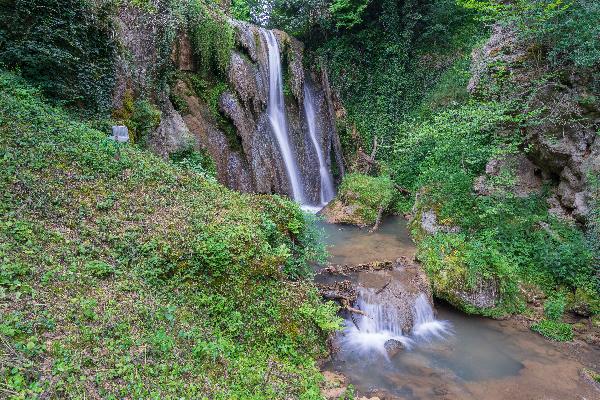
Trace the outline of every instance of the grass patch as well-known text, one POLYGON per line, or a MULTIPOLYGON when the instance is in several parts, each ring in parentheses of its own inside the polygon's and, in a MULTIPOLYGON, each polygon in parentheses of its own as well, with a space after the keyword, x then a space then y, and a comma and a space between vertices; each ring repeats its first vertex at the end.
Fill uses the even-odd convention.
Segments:
POLYGON ((551 320, 543 320, 531 326, 532 330, 551 340, 560 341, 564 342, 573 340, 573 335, 572 326, 569 324, 557 321, 551 320))
POLYGON ((318 400, 320 375, 314 359, 326 353, 325 338, 339 323, 334 304, 322 304, 308 276, 309 262, 324 255, 312 228, 297 205, 277 196, 238 194, 193 170, 167 162, 135 146, 121 145, 107 139, 107 132, 100 132, 47 104, 37 91, 9 72, 0 72, 0 338, 0 350, 8 359, 0 365, 1 389, 15 398, 71 398, 92 397, 252 399, 301 398, 318 400))

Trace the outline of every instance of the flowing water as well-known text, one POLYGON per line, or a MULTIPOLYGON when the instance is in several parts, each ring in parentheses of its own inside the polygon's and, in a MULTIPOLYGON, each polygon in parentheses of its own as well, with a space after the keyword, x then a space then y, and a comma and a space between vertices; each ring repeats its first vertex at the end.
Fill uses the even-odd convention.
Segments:
MULTIPOLYGON (((521 322, 513 320, 501 321, 463 314, 445 304, 436 304, 437 314, 432 309, 425 295, 418 296, 413 305, 414 326, 411 332, 401 332, 395 311, 375 301, 369 279, 356 279, 362 286, 356 307, 370 315, 347 320, 344 331, 336 336, 335 343, 339 349, 324 366, 325 370, 342 373, 360 394, 387 399, 426 400, 431 399, 457 400, 544 399, 552 400, 582 399, 600 399, 600 393, 580 378, 580 371, 585 365, 597 368, 600 361, 600 350, 584 343, 563 344, 553 343, 530 331, 521 322), (404 349, 391 354, 385 346, 389 339, 401 343, 404 349)), ((333 264, 370 262, 379 254, 379 260, 415 254, 403 220, 392 218, 382 224, 382 230, 373 234, 346 226, 324 225, 333 264), (369 247, 376 247, 378 251, 368 252, 369 247)))
POLYGON ((310 138, 317 156, 319 166, 320 182, 320 206, 324 207, 328 202, 332 200, 335 195, 332 176, 322 151, 322 148, 319 142, 322 138, 322 134, 318 126, 316 117, 313 93, 308 81, 305 81, 304 88, 304 108, 308 126, 310 138))
POLYGON ((328 224, 324 222, 319 223, 325 234, 330 256, 329 263, 342 265, 347 263, 352 265, 384 260, 393 260, 402 256, 412 260, 415 253, 415 248, 411 238, 404 218, 397 216, 392 216, 384 219, 377 231, 370 233, 365 229, 361 229, 356 226, 328 224))
POLYGON ((304 204, 304 194, 301 177, 296 158, 290 140, 288 126, 285 111, 285 106, 283 92, 283 82, 282 78, 280 54, 277 39, 272 31, 263 29, 262 32, 267 43, 269 71, 269 95, 267 111, 271 126, 279 147, 284 163, 287 176, 292 190, 291 197, 300 204, 304 204))

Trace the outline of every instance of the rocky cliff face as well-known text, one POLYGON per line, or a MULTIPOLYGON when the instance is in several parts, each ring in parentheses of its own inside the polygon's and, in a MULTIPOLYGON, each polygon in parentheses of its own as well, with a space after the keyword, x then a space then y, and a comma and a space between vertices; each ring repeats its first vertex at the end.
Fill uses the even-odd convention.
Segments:
MULTIPOLYGON (((227 21, 235 30, 235 46, 231 51, 224 89, 218 94, 214 104, 195 90, 193 78, 201 68, 183 24, 170 17, 168 12, 159 12, 152 15, 130 6, 123 6, 119 14, 121 41, 129 54, 119 61, 119 77, 113 102, 116 109, 121 106, 124 93, 130 88, 140 93, 150 94, 162 113, 160 127, 149 136, 149 148, 164 157, 187 146, 205 149, 215 161, 218 180, 230 188, 245 192, 291 194, 285 167, 266 112, 269 93, 268 55, 266 41, 258 26, 234 20, 227 21), (161 67, 177 69, 175 82, 168 88, 153 88, 150 81, 162 72, 161 67), (168 51, 169 66, 160 64, 161 53, 168 51), (180 101, 177 111, 172 103, 173 94, 180 101), (166 24, 176 25, 176 29, 163 29, 166 24), (168 32, 177 32, 176 37, 169 37, 168 32)), ((290 138, 304 182, 305 197, 312 203, 318 203, 320 184, 317 156, 309 136, 303 101, 303 86, 309 79, 315 93, 315 108, 322 137, 319 143, 329 166, 334 156, 340 168, 341 152, 335 128, 327 78, 324 74, 303 66, 303 44, 281 31, 275 31, 283 62, 285 87, 285 102, 290 138)))
POLYGON ((552 210, 564 217, 573 218, 585 224, 589 217, 593 191, 593 181, 600 176, 600 97, 590 89, 594 87, 588 72, 565 68, 558 69, 540 60, 543 56, 538 49, 518 38, 514 30, 509 27, 496 26, 488 42, 480 49, 474 50, 472 67, 473 75, 468 88, 471 93, 477 95, 486 91, 489 85, 506 85, 516 89, 503 92, 505 99, 518 100, 527 106, 522 112, 537 111, 536 122, 522 130, 528 149, 527 158, 533 163, 521 162, 517 172, 522 181, 530 181, 538 185, 531 176, 534 172, 539 174, 540 179, 555 183, 555 194, 548 199, 552 210))

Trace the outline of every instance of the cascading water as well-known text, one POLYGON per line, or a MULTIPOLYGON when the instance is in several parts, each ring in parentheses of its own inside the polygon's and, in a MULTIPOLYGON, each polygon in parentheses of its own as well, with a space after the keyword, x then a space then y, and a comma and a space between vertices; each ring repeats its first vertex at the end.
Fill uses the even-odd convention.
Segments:
POLYGON ((404 335, 401 328, 403 324, 402 316, 392 307, 377 302, 372 289, 362 289, 356 307, 366 314, 347 320, 342 340, 342 346, 362 354, 378 353, 387 358, 388 353, 386 346, 391 340, 401 343, 405 349, 409 349, 419 341, 430 341, 435 338, 442 339, 453 332, 449 321, 440 321, 435 319, 432 307, 423 293, 418 295, 413 306, 413 328, 410 336, 404 335))
POLYGON ((391 340, 397 341, 401 343, 406 347, 410 347, 412 340, 408 337, 402 334, 402 324, 398 312, 392 308, 380 303, 374 301, 374 291, 370 289, 361 290, 356 307, 366 314, 361 315, 346 321, 346 328, 344 332, 343 345, 362 353, 377 352, 387 357, 386 343, 391 340))
POLYGON ((451 327, 448 321, 444 321, 436 320, 434 316, 433 310, 426 297, 422 292, 417 298, 413 307, 414 313, 414 323, 412 332, 414 337, 429 341, 435 338, 442 338, 451 333, 451 327))
POLYGON ((300 204, 304 204, 304 193, 300 174, 290 140, 285 112, 285 108, 283 92, 283 85, 279 47, 276 37, 272 31, 262 29, 262 33, 267 44, 268 52, 269 80, 269 95, 267 111, 271 126, 276 138, 284 163, 287 175, 292 191, 292 198, 300 204))
POLYGON ((308 126, 310 138, 318 158, 320 179, 320 206, 325 206, 328 202, 332 200, 335 194, 332 176, 325 160, 319 140, 321 137, 321 133, 316 122, 317 121, 312 90, 309 85, 308 81, 305 81, 304 88, 304 108, 308 126))

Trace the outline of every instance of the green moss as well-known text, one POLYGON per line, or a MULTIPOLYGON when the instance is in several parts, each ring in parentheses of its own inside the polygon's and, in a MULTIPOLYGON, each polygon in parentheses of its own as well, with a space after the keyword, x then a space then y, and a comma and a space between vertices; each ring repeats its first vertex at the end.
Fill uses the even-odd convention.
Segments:
POLYGON ((127 90, 123 97, 123 103, 121 108, 114 110, 112 115, 116 122, 124 125, 128 127, 131 142, 136 143, 143 144, 147 138, 148 134, 159 126, 161 118, 161 113, 156 107, 146 99, 134 99, 132 90, 127 90))
POLYGON ((227 72, 231 56, 231 52, 235 45, 235 35, 234 30, 227 20, 226 16, 221 14, 217 9, 211 9, 198 3, 190 18, 190 35, 192 42, 193 51, 198 60, 198 64, 204 72, 224 76, 227 72))
POLYGON ((531 329, 536 332, 549 339, 557 341, 569 341, 573 340, 573 333, 572 326, 569 324, 557 321, 551 320, 543 320, 531 326, 531 329))
POLYGON ((395 191, 393 183, 388 176, 383 176, 375 177, 354 173, 345 175, 339 189, 337 197, 343 204, 357 207, 356 213, 363 224, 372 224, 376 221, 379 209, 387 212, 392 202, 395 191))

